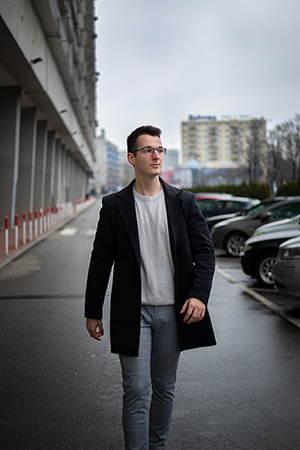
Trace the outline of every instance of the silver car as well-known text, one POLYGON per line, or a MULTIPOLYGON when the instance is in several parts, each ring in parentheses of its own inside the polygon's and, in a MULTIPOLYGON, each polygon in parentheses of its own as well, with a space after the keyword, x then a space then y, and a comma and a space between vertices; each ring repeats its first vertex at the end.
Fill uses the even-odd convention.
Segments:
POLYGON ((292 200, 278 202, 250 216, 235 217, 218 223, 212 227, 211 234, 215 248, 221 248, 227 251, 228 254, 238 258, 243 251, 245 242, 253 233, 255 229, 264 224, 280 220, 281 219, 291 218, 299 214, 300 214, 300 197, 296 197, 292 200))
POLYGON ((269 233, 292 230, 298 230, 300 236, 300 214, 299 214, 293 218, 280 220, 269 224, 263 225, 259 227, 254 231, 253 236, 256 236, 269 233))
POLYGON ((282 293, 300 298, 300 235, 299 237, 291 239, 285 242, 280 245, 278 253, 276 262, 273 266, 273 273, 275 277, 275 283, 278 290, 282 293))

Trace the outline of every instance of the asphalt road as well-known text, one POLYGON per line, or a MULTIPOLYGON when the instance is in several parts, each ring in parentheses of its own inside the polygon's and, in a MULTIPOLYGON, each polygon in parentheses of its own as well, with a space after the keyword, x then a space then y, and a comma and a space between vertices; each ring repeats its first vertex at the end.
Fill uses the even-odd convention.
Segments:
MULTIPOLYGON (((121 422, 122 389, 118 356, 110 353, 109 340, 109 300, 105 307, 105 336, 100 343, 90 338, 86 330, 83 315, 85 280, 98 212, 98 203, 49 238, 40 243, 0 270, 0 325, 1 329, 0 392, 1 449, 50 450, 120 450, 124 447, 121 422)), ((183 352, 180 359, 177 381, 174 409, 166 450, 222 450, 227 449, 300 450, 300 376, 300 329, 268 308, 240 287, 250 280, 235 282, 223 276, 225 272, 237 278, 238 270, 236 262, 220 258, 209 305, 218 343, 215 347, 183 352)))

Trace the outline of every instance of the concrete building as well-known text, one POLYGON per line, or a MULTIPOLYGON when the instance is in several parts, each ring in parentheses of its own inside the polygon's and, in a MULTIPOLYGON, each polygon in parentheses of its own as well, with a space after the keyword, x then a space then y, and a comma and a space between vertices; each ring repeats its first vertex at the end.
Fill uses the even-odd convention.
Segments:
POLYGON ((181 123, 182 137, 182 147, 183 163, 192 158, 196 159, 203 167, 211 169, 221 169, 236 168, 243 165, 245 155, 249 144, 249 140, 253 134, 253 124, 259 123, 260 127, 258 133, 259 138, 262 142, 266 140, 266 120, 262 119, 258 120, 245 116, 234 117, 224 116, 219 120, 214 116, 196 116, 190 115, 188 120, 181 123))
POLYGON ((94 147, 95 113, 95 84, 98 76, 95 71, 94 42, 96 36, 94 32, 94 0, 1 0, 0 5, 0 198, 0 227, 4 221, 4 217, 9 216, 10 227, 14 222, 14 215, 75 201, 84 198, 87 192, 88 178, 92 172, 95 159, 94 147))
POLYGON ((135 175, 134 169, 132 165, 130 165, 127 159, 127 150, 119 150, 120 173, 120 183, 122 188, 126 186, 134 179, 135 175))
POLYGON ((101 135, 95 139, 95 143, 96 161, 94 167, 94 177, 91 183, 92 189, 98 194, 104 194, 118 190, 121 185, 121 174, 119 154, 117 146, 108 140, 106 138, 105 130, 101 129, 101 135))

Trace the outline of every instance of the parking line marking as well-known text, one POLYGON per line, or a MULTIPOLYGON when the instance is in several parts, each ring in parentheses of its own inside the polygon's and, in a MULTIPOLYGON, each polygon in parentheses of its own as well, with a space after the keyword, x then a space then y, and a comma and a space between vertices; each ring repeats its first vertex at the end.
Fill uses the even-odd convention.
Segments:
POLYGON ((226 279, 230 282, 238 285, 243 291, 269 308, 279 315, 280 315, 287 320, 292 323, 300 329, 300 320, 292 316, 286 312, 282 310, 276 305, 257 292, 250 288, 245 286, 229 274, 224 270, 216 266, 216 270, 222 277, 226 279))

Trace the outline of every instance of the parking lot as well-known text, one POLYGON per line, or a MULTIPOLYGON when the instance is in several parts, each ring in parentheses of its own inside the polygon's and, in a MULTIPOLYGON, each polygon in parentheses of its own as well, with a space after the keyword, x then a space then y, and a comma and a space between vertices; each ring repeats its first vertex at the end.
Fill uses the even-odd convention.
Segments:
POLYGON ((275 289, 271 288, 269 289, 261 288, 258 284, 257 280, 250 277, 243 272, 239 258, 229 257, 224 250, 216 250, 217 270, 223 277, 234 283, 239 285, 241 289, 266 306, 282 316, 300 328, 300 299, 288 297, 282 294, 275 289))

